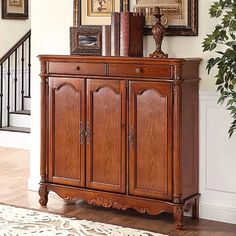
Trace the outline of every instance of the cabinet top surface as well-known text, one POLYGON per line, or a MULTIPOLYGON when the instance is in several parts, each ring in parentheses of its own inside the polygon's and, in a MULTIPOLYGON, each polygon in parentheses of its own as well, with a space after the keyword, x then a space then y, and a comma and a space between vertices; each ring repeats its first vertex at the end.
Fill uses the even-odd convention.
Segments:
POLYGON ((149 63, 154 64, 158 63, 169 64, 195 63, 199 64, 200 63, 202 59, 200 58, 165 58, 161 59, 145 57, 115 57, 95 56, 87 56, 67 55, 40 55, 38 56, 41 62, 42 61, 52 61, 57 62, 55 61, 61 62, 65 61, 66 62, 77 62, 75 61, 84 62, 95 62, 114 63, 118 63, 116 62, 125 63, 144 63, 142 64, 149 63))

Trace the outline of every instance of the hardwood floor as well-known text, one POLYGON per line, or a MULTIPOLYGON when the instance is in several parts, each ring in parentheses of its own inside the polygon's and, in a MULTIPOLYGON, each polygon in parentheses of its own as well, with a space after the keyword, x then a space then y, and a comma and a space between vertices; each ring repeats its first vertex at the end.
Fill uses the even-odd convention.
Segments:
POLYGON ((62 214, 69 217, 76 217, 80 219, 84 219, 106 223, 116 224, 122 226, 141 229, 166 234, 172 236, 236 236, 236 225, 229 224, 205 220, 193 220, 186 216, 184 220, 185 225, 184 230, 180 231, 175 230, 172 216, 168 214, 163 214, 156 216, 142 215, 132 210, 122 211, 89 206, 89 205, 82 201, 80 201, 75 204, 68 203, 61 199, 56 195, 52 193, 49 194, 49 200, 47 208, 40 207, 38 200, 39 198, 37 192, 27 191, 27 182, 29 174, 29 151, 16 149, 0 148, 0 177, 1 181, 0 185, 1 189, 0 194, 0 201, 1 203, 46 211, 62 214))

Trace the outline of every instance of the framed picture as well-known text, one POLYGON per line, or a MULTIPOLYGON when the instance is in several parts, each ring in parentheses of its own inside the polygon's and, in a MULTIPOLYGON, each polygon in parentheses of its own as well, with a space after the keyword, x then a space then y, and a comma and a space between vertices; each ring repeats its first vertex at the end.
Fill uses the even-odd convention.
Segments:
POLYGON ((166 35, 175 36, 198 36, 198 0, 106 0, 110 2, 105 2, 101 0, 101 4, 98 3, 99 0, 74 0, 74 26, 85 25, 99 25, 110 24, 110 14, 109 12, 112 7, 113 11, 122 11, 125 9, 130 9, 130 11, 138 12, 142 12, 145 14, 146 22, 144 28, 144 33, 147 35, 151 34, 151 30, 154 23, 152 14, 155 7, 159 7, 164 15, 167 19, 166 35))
POLYGON ((130 8, 135 12, 141 12, 145 14, 145 26, 144 30, 145 34, 151 34, 151 30, 154 23, 153 17, 152 15, 156 7, 160 8, 162 14, 167 18, 167 22, 166 35, 171 35, 196 36, 198 33, 198 0, 130 0, 130 8))
POLYGON ((5 19, 28 19, 28 0, 2 0, 2 18, 5 19))
POLYGON ((128 10, 128 0, 74 0, 73 17, 73 27, 70 28, 70 54, 85 55, 91 55, 98 56, 102 55, 102 25, 111 25, 111 16, 110 18, 112 12, 118 12, 123 11, 124 8, 128 10))
POLYGON ((128 7, 128 0, 74 0, 74 14, 73 12, 74 21, 73 26, 88 25, 110 25, 111 23, 111 12, 118 12, 123 11, 124 7, 128 7))
POLYGON ((83 26, 75 27, 71 27, 70 30, 70 49, 72 56, 73 54, 82 55, 95 55, 100 56, 102 52, 102 26, 87 26, 83 26))
POLYGON ((115 11, 115 0, 87 0, 87 8, 88 16, 98 16, 96 17, 103 16, 107 16, 109 17, 111 13, 115 11))

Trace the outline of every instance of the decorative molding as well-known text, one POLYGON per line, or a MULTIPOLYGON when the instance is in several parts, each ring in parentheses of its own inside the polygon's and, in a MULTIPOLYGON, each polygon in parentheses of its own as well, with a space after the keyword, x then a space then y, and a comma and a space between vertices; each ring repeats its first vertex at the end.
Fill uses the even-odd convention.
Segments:
POLYGON ((45 183, 47 179, 47 175, 45 174, 40 176, 42 177, 41 178, 40 183, 45 183))
POLYGON ((176 206, 174 214, 175 214, 175 221, 176 229, 180 229, 179 230, 183 228, 183 208, 180 204, 179 206, 176 206))
MULTIPOLYGON (((199 90, 200 108, 200 180, 199 178, 200 186, 201 199, 200 204, 200 218, 236 224, 236 208, 234 207, 236 199, 236 195, 234 189, 231 190, 229 185, 227 190, 224 184, 224 180, 216 183, 216 186, 212 185, 208 182, 210 171, 214 170, 218 171, 221 167, 220 161, 218 165, 217 163, 216 157, 211 155, 214 155, 214 150, 218 146, 213 147, 214 142, 208 142, 216 138, 216 139, 222 136, 222 131, 219 132, 219 123, 221 126, 227 121, 220 116, 225 109, 225 105, 222 106, 217 103, 219 95, 216 91, 212 90, 199 90), (209 165, 208 160, 212 160, 215 164, 215 166, 209 165), (213 151, 209 152, 207 150, 213 150, 213 151), (217 128, 218 127, 217 131, 213 127, 217 128), (210 113, 212 115, 209 117, 210 113), (217 137, 214 136, 217 134, 217 137), (212 128, 208 127, 211 126, 212 128)), ((232 173, 235 173, 233 169, 234 163, 235 150, 228 148, 227 144, 229 140, 226 138, 222 144, 221 149, 222 153, 227 153, 227 157, 234 158, 231 160, 225 156, 221 158, 226 158, 228 165, 232 162, 232 167, 227 170, 230 174, 235 175, 232 173)), ((214 181, 214 176, 212 176, 211 181, 214 181)), ((227 135, 227 127, 224 134, 227 135)), ((216 144, 218 143, 216 140, 216 144)))
POLYGON ((101 206, 107 208, 115 208, 121 210, 125 210, 129 208, 132 208, 141 213, 146 213, 151 215, 155 215, 159 214, 166 211, 161 208, 162 209, 155 208, 155 210, 152 209, 148 207, 137 207, 139 206, 134 207, 131 205, 123 204, 118 200, 115 198, 106 198, 102 196, 100 196, 98 197, 87 201, 88 203, 89 204, 97 206, 101 206))
POLYGON ((48 195, 47 186, 45 185, 40 185, 40 187, 38 191, 38 193, 40 197, 39 202, 41 206, 45 207, 47 205, 48 199, 48 195))
POLYGON ((174 92, 174 95, 178 95, 177 94, 181 95, 182 91, 182 80, 177 78, 176 79, 175 81, 174 79, 174 84, 173 88, 174 92))
POLYGON ((80 198, 76 196, 70 196, 72 195, 63 197, 64 200, 76 202, 76 201, 80 200, 80 198))
POLYGON ((177 80, 177 81, 182 79, 182 66, 178 65, 180 66, 175 66, 175 78, 173 79, 177 80))
POLYGON ((155 211, 152 211, 150 208, 146 207, 148 208, 136 207, 134 209, 139 212, 142 213, 146 213, 150 215, 157 215, 164 212, 166 211, 162 209, 162 210, 155 209, 155 211))
POLYGON ((113 208, 125 210, 129 208, 129 206, 124 204, 119 203, 117 199, 113 198, 106 198, 102 196, 100 196, 98 197, 87 201, 88 203, 88 204, 97 206, 101 206, 107 208, 111 208, 111 207, 113 208))
POLYGON ((45 61, 41 61, 40 64, 41 68, 40 66, 40 71, 41 75, 47 74, 46 73, 46 62, 45 61))
MULTIPOLYGON (((217 98, 213 100, 215 96, 212 94, 210 95, 210 99, 208 102, 205 97, 205 101, 202 101, 202 109, 203 113, 201 118, 203 122, 202 122, 205 126, 204 130, 202 133, 202 139, 204 136, 204 145, 202 145, 204 149, 202 158, 204 158, 204 185, 205 191, 222 192, 220 193, 236 194, 236 191, 232 189, 232 190, 219 189, 219 187, 215 187, 211 186, 210 188, 208 181, 209 173, 209 167, 210 169, 208 162, 213 159, 211 158, 213 157, 209 156, 212 153, 208 153, 210 149, 212 152, 212 147, 210 146, 209 141, 210 143, 212 137, 215 135, 211 133, 215 131, 215 129, 210 129, 208 126, 209 122, 212 122, 210 123, 215 122, 215 125, 219 124, 219 121, 222 125, 222 123, 220 119, 215 116, 216 118, 212 121, 211 116, 210 117, 211 112, 215 112, 219 111, 222 115, 222 112, 226 112, 223 107, 217 104, 217 98)), ((221 148, 225 148, 225 152, 227 147, 229 147, 225 142, 225 146, 223 143, 221 148)), ((225 128, 225 135, 227 135, 227 131, 225 128)), ((236 154, 232 153, 232 157, 236 156, 234 155, 236 154)), ((223 118, 224 122, 228 122, 224 119, 223 118)), ((218 160, 220 159, 215 160, 214 156, 214 162, 218 160)), ((226 140, 230 142, 232 140, 226 140)), ((226 152, 229 152, 228 148, 226 152)), ((221 131, 221 135, 223 135, 222 132, 221 131)), ((214 147, 213 147, 214 150, 216 148, 214 147)), ((227 137, 224 138, 227 139, 227 137)), ((214 168, 216 167, 211 167, 214 168)))
POLYGON ((182 204, 182 195, 180 194, 173 194, 173 202, 176 204, 182 204))
POLYGON ((192 202, 188 202, 184 207, 184 211, 187 212, 189 212, 191 210, 193 203, 192 202))

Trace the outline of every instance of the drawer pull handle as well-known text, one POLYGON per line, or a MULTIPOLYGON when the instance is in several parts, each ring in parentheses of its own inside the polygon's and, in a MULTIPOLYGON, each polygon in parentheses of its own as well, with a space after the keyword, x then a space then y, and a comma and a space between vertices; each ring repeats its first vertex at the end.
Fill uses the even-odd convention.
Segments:
POLYGON ((74 66, 74 70, 77 71, 81 70, 80 69, 80 67, 78 66, 74 66))
POLYGON ((136 68, 135 71, 137 74, 141 73, 142 71, 142 69, 140 68, 136 68))

